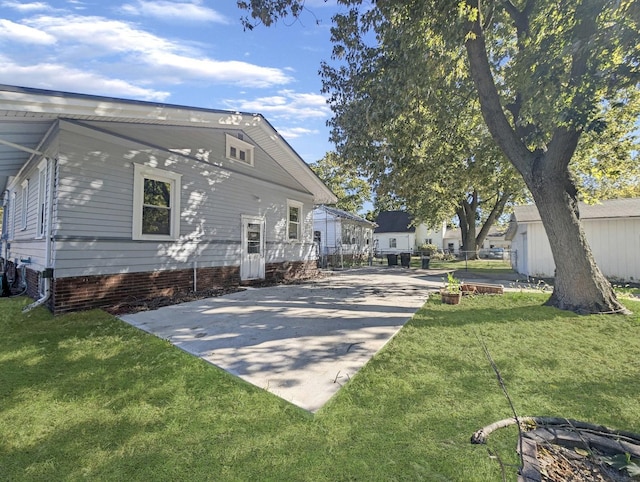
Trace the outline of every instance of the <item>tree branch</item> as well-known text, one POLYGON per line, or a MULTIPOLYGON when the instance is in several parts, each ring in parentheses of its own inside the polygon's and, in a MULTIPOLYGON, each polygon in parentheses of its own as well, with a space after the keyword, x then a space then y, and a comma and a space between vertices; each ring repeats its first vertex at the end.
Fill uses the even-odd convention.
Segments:
MULTIPOLYGON (((470 21, 470 34, 465 44, 470 66, 470 71, 480 99, 482 113, 488 128, 494 138, 507 157, 521 174, 527 176, 533 159, 533 155, 522 142, 508 121, 502 107, 500 99, 493 77, 488 59, 484 34, 480 23, 481 19, 477 15, 475 20, 470 21)), ((472 8, 478 9, 478 0, 466 0, 472 8)))
POLYGON ((567 110, 567 126, 560 126, 554 132, 548 147, 548 156, 555 167, 563 169, 568 165, 577 147, 583 129, 586 122, 586 114, 589 106, 585 105, 589 96, 584 93, 584 85, 592 74, 589 68, 589 59, 592 50, 590 46, 594 37, 598 31, 596 19, 604 7, 604 2, 585 0, 575 9, 576 23, 574 30, 572 60, 570 72, 569 87, 575 91, 572 104, 567 110))
POLYGON ((467 201, 463 200, 457 208, 456 206, 456 213, 459 219, 462 238, 465 239, 467 235, 469 226, 468 221, 466 214, 467 209, 466 208, 467 201))
POLYGON ((533 6, 535 2, 534 0, 529 0, 525 8, 522 12, 518 10, 516 6, 509 0, 504 0, 503 4, 505 9, 509 15, 512 19, 517 30, 519 41, 521 37, 529 32, 528 14, 533 6))
POLYGON ((503 194, 497 193, 497 200, 494 204, 492 209, 489 215, 483 225, 480 231, 476 237, 476 245, 481 245, 480 241, 485 239, 491 227, 494 223, 497 217, 501 216, 505 206, 507 202, 511 197, 512 193, 506 190, 503 194))

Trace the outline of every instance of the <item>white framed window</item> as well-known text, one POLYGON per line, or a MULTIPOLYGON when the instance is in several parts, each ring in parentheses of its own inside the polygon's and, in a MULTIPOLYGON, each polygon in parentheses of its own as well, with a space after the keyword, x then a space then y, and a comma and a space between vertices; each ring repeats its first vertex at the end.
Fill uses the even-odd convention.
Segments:
POLYGON ((287 236, 290 241, 302 241, 303 204, 299 202, 291 200, 287 200, 287 236))
POLYGON ((134 163, 133 221, 132 239, 137 240, 173 240, 178 239, 180 231, 180 203, 181 175, 176 173, 134 163))
POLYGON ((389 238, 389 248, 396 248, 397 246, 397 242, 396 238, 389 238))
POLYGON ((29 181, 27 178, 22 184, 22 189, 21 212, 21 229, 26 231, 27 225, 28 200, 29 198, 29 181))
POLYGON ((254 166, 254 146, 251 144, 237 137, 235 137, 229 134, 226 134, 226 157, 232 160, 241 162, 251 166, 254 166))
POLYGON ((46 221, 46 211, 45 207, 46 201, 46 186, 47 164, 47 160, 43 159, 38 166, 38 192, 37 197, 38 201, 37 208, 37 226, 36 237, 40 238, 44 237, 46 221))

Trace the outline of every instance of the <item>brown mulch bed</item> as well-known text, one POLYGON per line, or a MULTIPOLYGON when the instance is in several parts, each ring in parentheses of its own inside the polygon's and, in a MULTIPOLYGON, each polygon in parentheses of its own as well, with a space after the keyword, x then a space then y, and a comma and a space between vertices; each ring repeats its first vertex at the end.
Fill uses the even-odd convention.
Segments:
POLYGON ((232 293, 245 290, 244 288, 236 286, 231 286, 193 292, 181 293, 177 293, 171 296, 162 296, 146 299, 132 299, 124 300, 116 305, 104 309, 111 314, 116 315, 120 315, 153 310, 166 306, 202 299, 221 296, 232 293))

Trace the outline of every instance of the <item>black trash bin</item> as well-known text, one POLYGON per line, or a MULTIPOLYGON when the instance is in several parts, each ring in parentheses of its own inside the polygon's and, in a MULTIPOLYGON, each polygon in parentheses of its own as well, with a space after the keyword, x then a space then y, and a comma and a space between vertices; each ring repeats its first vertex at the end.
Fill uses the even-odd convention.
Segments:
POLYGON ((397 254, 387 254, 388 266, 397 266, 397 254))
POLYGON ((411 253, 401 253, 400 255, 402 268, 403 267, 407 267, 408 268, 410 267, 411 253))
POLYGON ((428 256, 423 256, 421 260, 422 268, 423 269, 429 269, 430 257, 428 256))

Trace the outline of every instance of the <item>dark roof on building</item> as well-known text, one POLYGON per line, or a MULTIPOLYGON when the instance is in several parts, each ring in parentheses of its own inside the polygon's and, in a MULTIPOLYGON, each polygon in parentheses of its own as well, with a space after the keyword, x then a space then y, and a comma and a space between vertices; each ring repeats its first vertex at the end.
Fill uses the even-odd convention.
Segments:
POLYGON ((403 232, 401 233, 415 232, 415 226, 411 226, 412 219, 409 213, 401 211, 386 211, 384 212, 380 212, 376 220, 377 227, 374 231, 374 233, 378 233, 403 232))

